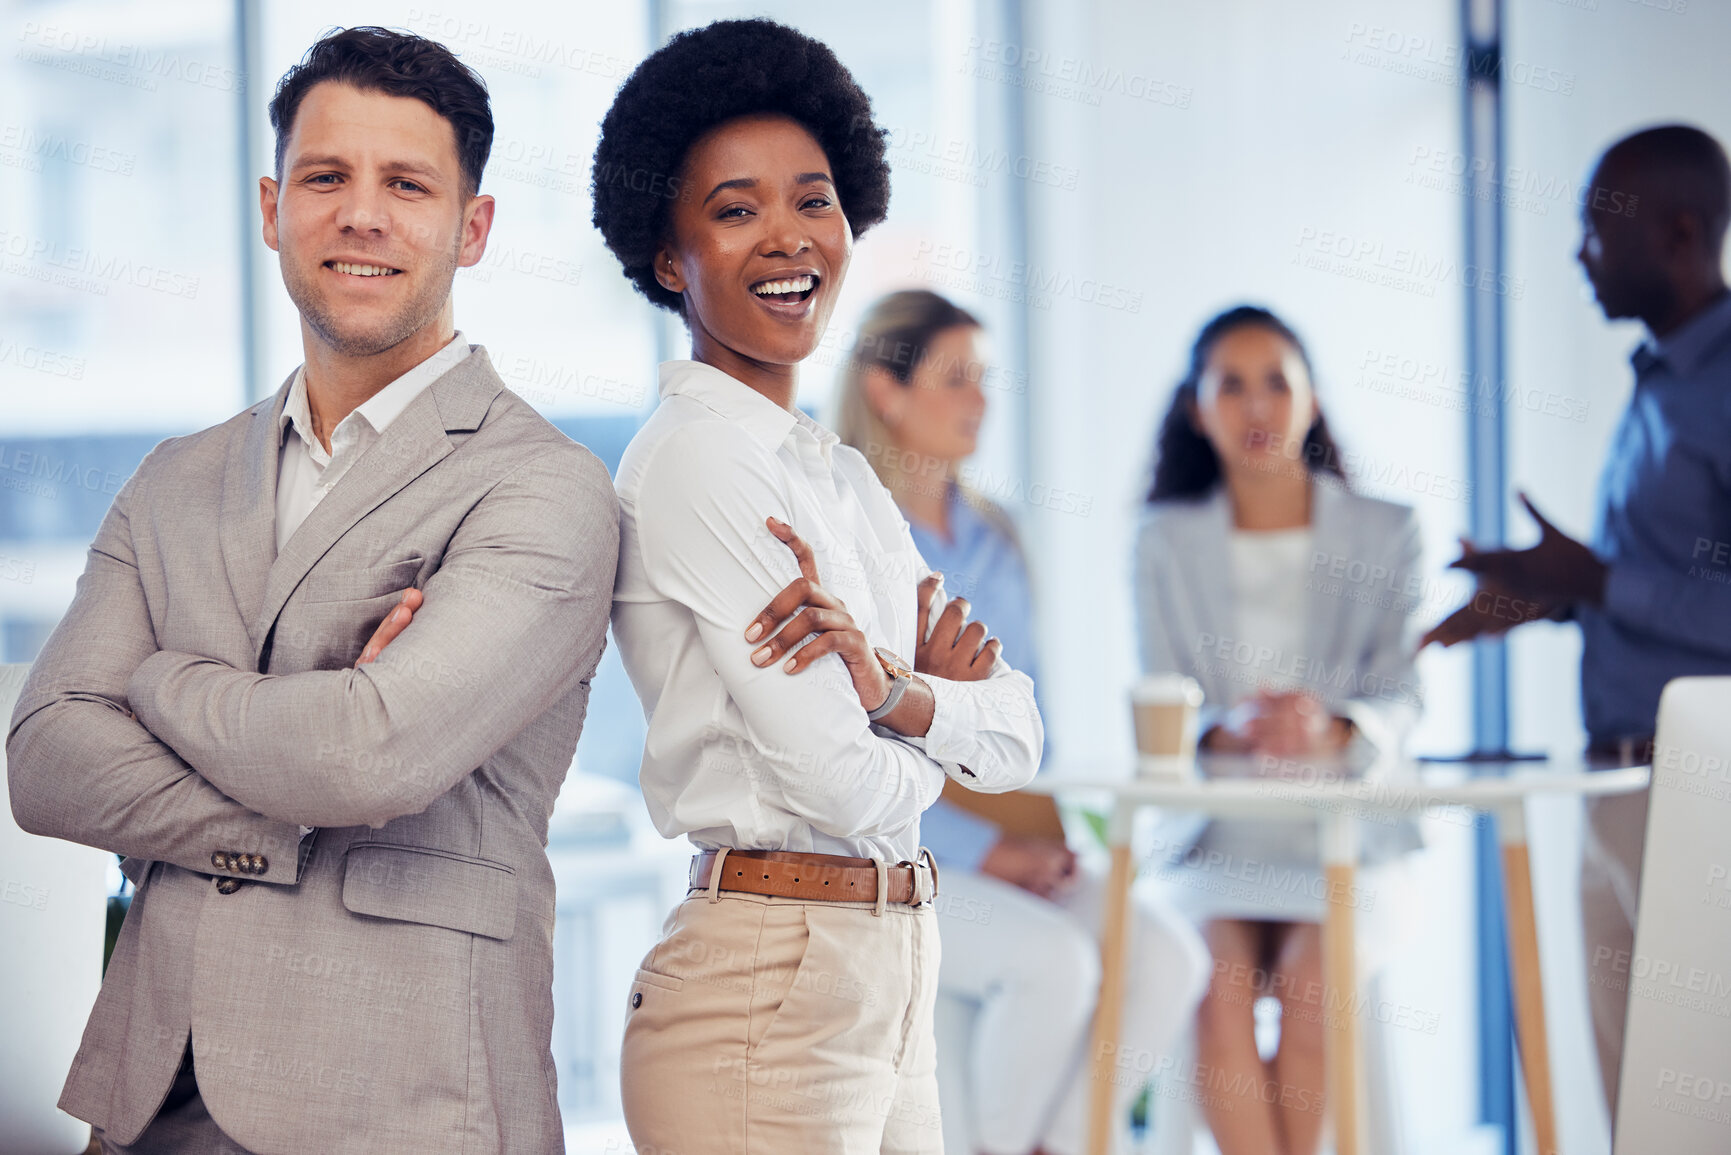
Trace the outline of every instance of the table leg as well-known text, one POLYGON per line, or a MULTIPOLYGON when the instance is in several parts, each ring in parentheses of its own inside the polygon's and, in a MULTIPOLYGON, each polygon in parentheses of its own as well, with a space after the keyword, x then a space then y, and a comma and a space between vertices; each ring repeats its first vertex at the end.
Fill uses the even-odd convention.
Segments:
POLYGON ((1090 1155, 1109 1155, 1112 1137, 1116 1063, 1120 1037, 1126 972, 1128 965, 1128 936, 1133 884, 1135 876, 1131 842, 1134 805, 1120 800, 1115 805, 1108 831, 1110 866, 1104 899, 1101 981, 1092 1030, 1092 1060, 1087 1149, 1090 1155))
POLYGON ((1333 814, 1324 815, 1322 832, 1323 854, 1328 903, 1323 931, 1324 1007, 1326 1024, 1327 1101, 1334 1126, 1336 1155, 1362 1155, 1363 1077, 1357 1008, 1356 932, 1355 915, 1358 829, 1354 818, 1333 814))
POLYGON ((1498 811, 1498 823, 1504 875, 1505 898, 1517 1035, 1524 1081, 1533 1121, 1538 1155, 1556 1155, 1559 1150, 1556 1126, 1528 844, 1526 838, 1524 807, 1517 803, 1498 811))

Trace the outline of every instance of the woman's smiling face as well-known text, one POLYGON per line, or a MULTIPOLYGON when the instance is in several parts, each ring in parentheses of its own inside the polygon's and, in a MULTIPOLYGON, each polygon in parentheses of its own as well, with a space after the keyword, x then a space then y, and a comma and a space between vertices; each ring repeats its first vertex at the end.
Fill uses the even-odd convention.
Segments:
POLYGON ((717 126, 691 145, 670 214, 669 234, 656 254, 655 273, 662 286, 681 294, 696 358, 708 362, 742 360, 760 365, 792 366, 813 353, 828 323, 851 256, 853 235, 838 199, 827 156, 814 136, 790 116, 764 114, 737 118, 717 126))

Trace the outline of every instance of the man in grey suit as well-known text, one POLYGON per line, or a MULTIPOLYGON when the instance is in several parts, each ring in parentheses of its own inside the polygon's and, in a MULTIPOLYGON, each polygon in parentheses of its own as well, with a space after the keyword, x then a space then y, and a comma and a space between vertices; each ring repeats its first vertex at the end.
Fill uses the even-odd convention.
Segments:
POLYGON ((121 491, 95 539, 74 602, 33 667, 8 736, 12 809, 22 827, 119 852, 138 889, 60 1104, 94 1125, 107 1152, 546 1152, 563 1148, 550 1052, 553 882, 543 847, 550 811, 573 754, 605 637, 617 552, 617 503, 605 468, 505 389, 484 352, 453 331, 453 272, 481 260, 495 206, 476 192, 494 131, 484 86, 441 45, 381 29, 355 28, 326 37, 283 79, 270 109, 277 134, 276 178, 260 180, 264 230, 301 317, 306 364, 270 399, 211 429, 159 445, 121 491))

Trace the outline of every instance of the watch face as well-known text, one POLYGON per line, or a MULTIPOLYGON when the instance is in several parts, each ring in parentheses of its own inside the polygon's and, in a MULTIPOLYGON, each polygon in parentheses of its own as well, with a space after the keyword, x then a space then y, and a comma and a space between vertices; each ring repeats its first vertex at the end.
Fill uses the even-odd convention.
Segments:
POLYGON ((906 662, 893 652, 883 647, 875 647, 874 652, 885 669, 892 677, 902 677, 911 676, 913 670, 906 662))

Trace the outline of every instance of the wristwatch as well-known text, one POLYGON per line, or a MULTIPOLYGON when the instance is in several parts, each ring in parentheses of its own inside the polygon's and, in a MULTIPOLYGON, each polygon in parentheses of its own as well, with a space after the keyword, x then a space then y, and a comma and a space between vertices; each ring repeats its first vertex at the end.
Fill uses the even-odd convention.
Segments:
POLYGON ((887 648, 876 647, 874 653, 891 681, 889 692, 883 703, 867 714, 868 720, 874 722, 886 716, 896 708, 912 680, 913 671, 904 660, 887 648))

